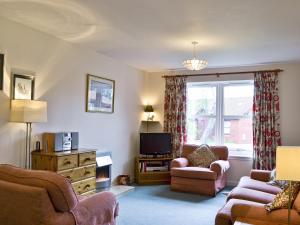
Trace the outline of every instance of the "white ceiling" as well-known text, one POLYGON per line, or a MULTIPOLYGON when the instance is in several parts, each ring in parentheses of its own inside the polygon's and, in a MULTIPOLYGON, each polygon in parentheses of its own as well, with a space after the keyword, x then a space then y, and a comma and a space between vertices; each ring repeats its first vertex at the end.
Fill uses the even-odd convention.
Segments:
POLYGON ((300 0, 294 0, 161 0, 0 0, 0 16, 18 22, 104 54, 134 67, 148 71, 156 71, 168 69, 181 69, 183 60, 192 57, 192 41, 199 41, 197 52, 199 58, 207 59, 210 67, 222 67, 257 64, 275 62, 300 60, 300 0))

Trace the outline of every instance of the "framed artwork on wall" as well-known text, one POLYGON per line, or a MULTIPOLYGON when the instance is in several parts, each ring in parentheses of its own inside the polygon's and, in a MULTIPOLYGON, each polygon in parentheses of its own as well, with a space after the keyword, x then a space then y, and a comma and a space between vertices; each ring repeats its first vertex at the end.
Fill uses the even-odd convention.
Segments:
POLYGON ((86 111, 89 112, 94 112, 113 113, 114 111, 114 103, 115 85, 115 81, 113 80, 108 79, 88 74, 87 77, 87 81, 86 102, 86 111))
POLYGON ((3 85, 4 81, 3 83, 4 79, 4 54, 0 54, 0 90, 2 91, 4 89, 3 85))
POLYGON ((7 65, 6 58, 4 54, 0 53, 0 91, 4 93, 6 96, 10 97, 11 91, 11 78, 10 71, 7 65))
POLYGON ((4 79, 4 54, 0 54, 0 91, 3 91, 4 87, 3 86, 4 81, 3 83, 4 79))
POLYGON ((35 80, 34 76, 29 75, 25 75, 13 74, 13 79, 12 98, 15 99, 24 99, 33 100, 34 98, 34 90, 35 80))

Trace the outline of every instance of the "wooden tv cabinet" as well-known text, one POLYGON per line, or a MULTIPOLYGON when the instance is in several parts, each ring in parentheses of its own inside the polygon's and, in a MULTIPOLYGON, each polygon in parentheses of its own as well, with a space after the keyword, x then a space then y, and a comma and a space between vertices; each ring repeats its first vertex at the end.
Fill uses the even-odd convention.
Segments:
POLYGON ((157 157, 153 158, 147 157, 137 157, 136 160, 135 169, 136 183, 139 184, 143 185, 150 184, 169 184, 171 180, 170 171, 170 165, 173 158, 169 157, 157 157))

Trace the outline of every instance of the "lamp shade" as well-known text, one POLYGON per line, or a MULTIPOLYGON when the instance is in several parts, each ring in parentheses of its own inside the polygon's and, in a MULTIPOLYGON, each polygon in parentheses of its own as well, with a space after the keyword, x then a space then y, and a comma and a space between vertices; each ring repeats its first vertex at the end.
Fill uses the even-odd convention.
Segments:
POLYGON ((276 152, 276 179, 278 180, 299 181, 300 181, 300 147, 286 146, 278 146, 276 152))
POLYGON ((152 105, 146 105, 144 111, 145 112, 153 112, 154 111, 152 105))
POLYGON ((47 102, 42 101, 28 100, 12 100, 11 103, 11 122, 30 123, 40 123, 47 122, 47 102))

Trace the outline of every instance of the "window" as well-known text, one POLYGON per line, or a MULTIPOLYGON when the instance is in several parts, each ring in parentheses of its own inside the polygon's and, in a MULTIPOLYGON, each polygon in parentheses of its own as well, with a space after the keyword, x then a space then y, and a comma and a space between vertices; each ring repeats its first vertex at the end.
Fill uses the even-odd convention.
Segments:
POLYGON ((232 81, 230 82, 188 83, 187 88, 187 142, 196 144, 223 145, 228 146, 231 156, 252 156, 253 145, 252 144, 252 113, 253 91, 253 81, 232 81))

